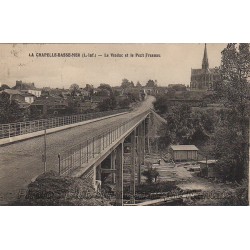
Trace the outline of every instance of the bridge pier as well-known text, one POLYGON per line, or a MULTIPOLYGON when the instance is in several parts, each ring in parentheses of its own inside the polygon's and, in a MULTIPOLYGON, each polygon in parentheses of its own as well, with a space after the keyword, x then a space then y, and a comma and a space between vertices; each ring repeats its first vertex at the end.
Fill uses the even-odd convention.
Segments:
MULTIPOLYGON (((130 183, 130 204, 135 204, 135 195, 136 187, 135 189, 136 181, 136 172, 137 174, 137 183, 140 184, 141 182, 141 165, 143 165, 145 160, 145 119, 137 128, 132 131, 128 138, 130 142, 127 142, 126 145, 129 145, 131 151, 130 152, 129 170, 130 176, 129 185, 130 183)), ((116 205, 123 205, 123 177, 124 151, 124 143, 121 143, 116 149, 116 153, 114 150, 111 154, 111 169, 115 165, 116 173, 114 178, 116 182, 116 205)))
POLYGON ((142 164, 145 165, 145 119, 142 124, 142 164))
POLYGON ((99 164, 96 168, 96 180, 102 181, 101 180, 101 164, 99 164))
POLYGON ((146 142, 147 140, 146 146, 145 148, 148 153, 150 153, 151 150, 150 149, 149 133, 149 126, 150 120, 150 116, 148 115, 145 120, 145 132, 146 142))
POLYGON ((124 147, 123 142, 119 144, 119 145, 116 149, 116 205, 119 206, 123 206, 123 165, 124 159, 123 155, 124 147))
POLYGON ((134 130, 131 134, 131 158, 130 175, 130 202, 131 204, 135 204, 135 180, 136 162, 136 130, 134 130))
MULTIPOLYGON (((136 184, 141 185, 141 166, 144 165, 145 151, 147 130, 147 121, 144 117, 141 121, 137 122, 136 126, 132 128, 129 132, 112 147, 108 150, 104 156, 90 167, 88 171, 84 172, 85 178, 89 178, 90 176, 93 181, 93 185, 97 192, 100 191, 102 183, 107 180, 113 184, 115 184, 115 193, 116 205, 121 206, 123 205, 123 188, 125 184, 129 189, 129 200, 130 204, 135 204, 136 184)), ((102 147, 105 141, 104 136, 100 144, 102 147)), ((89 152, 87 149, 87 153, 93 154, 94 150, 89 152)), ((86 163, 93 163, 87 160, 86 163)), ((113 142, 115 137, 113 136, 113 142)), ((95 145, 98 145, 96 142, 95 145)), ((92 149, 92 143, 91 146, 92 149)), ((90 159, 92 161, 94 160, 90 159)))
POLYGON ((94 166, 93 169, 93 186, 97 192, 100 192, 101 190, 101 164, 97 165, 99 166, 94 166))
MULTIPOLYGON (((111 157, 111 169, 115 169, 115 164, 116 166, 115 162, 116 164, 116 148, 113 152, 112 150, 111 157)), ((112 175, 112 184, 115 184, 116 182, 116 174, 114 173, 110 174, 112 175)))
POLYGON ((138 135, 137 146, 138 164, 137 179, 137 183, 140 184, 141 182, 141 166, 144 165, 145 151, 145 119, 138 127, 138 135))

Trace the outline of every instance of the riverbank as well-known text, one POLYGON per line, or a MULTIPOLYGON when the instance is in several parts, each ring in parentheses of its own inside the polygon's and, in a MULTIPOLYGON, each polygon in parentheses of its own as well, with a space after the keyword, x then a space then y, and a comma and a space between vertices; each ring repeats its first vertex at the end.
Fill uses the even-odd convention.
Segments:
MULTIPOLYGON (((223 182, 218 179, 211 179, 199 177, 197 175, 195 172, 190 172, 188 167, 188 163, 175 164, 173 163, 166 163, 162 158, 159 165, 155 163, 160 159, 160 155, 156 154, 152 154, 146 158, 146 164, 153 164, 153 166, 159 173, 158 181, 164 188, 164 183, 171 187, 173 195, 173 201, 176 200, 176 205, 203 206, 219 206, 227 205, 232 206, 243 205, 248 205, 248 185, 246 180, 241 183, 223 182), (180 203, 176 197, 179 195, 188 194, 195 194, 199 193, 199 195, 190 195, 181 199, 182 201, 180 203)), ((166 197, 169 198, 171 193, 164 194, 163 192, 162 196, 158 195, 157 199, 166 197)), ((159 205, 170 205, 166 202, 164 202, 159 205)))

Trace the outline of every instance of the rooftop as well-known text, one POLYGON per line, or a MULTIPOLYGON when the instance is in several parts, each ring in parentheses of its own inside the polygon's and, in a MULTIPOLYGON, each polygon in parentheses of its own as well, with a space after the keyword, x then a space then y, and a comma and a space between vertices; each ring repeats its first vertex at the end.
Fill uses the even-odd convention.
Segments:
POLYGON ((194 75, 198 75, 206 73, 214 74, 218 74, 219 72, 218 73, 218 68, 210 68, 206 70, 204 69, 191 69, 191 74, 194 75))
POLYGON ((211 164, 213 164, 217 162, 217 160, 209 160, 205 161, 207 160, 201 160, 203 161, 199 161, 198 163, 211 164))
POLYGON ((192 151, 198 151, 199 149, 194 145, 172 145, 171 148, 175 151, 189 151, 187 150, 192 151))
POLYGON ((34 95, 29 93, 18 91, 20 90, 12 89, 6 89, 0 92, 1 93, 3 93, 4 92, 10 95, 19 95, 27 97, 33 97, 34 95))
POLYGON ((36 105, 46 105, 44 104, 49 105, 66 105, 67 107, 67 102, 62 98, 61 97, 49 96, 40 96, 42 97, 38 97, 32 104, 33 106, 36 105))

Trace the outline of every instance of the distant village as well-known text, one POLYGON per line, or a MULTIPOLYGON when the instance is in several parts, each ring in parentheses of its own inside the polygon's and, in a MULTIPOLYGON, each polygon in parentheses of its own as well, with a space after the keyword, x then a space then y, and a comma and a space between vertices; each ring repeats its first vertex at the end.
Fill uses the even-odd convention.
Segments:
MULTIPOLYGON (((83 86, 76 84, 72 84, 69 89, 63 88, 53 88, 49 87, 37 88, 35 83, 28 83, 21 80, 17 80, 14 87, 11 87, 4 83, 0 88, 1 101, 5 100, 9 105, 13 105, 13 108, 19 110, 18 114, 16 114, 16 119, 6 120, 6 123, 9 122, 23 121, 32 119, 36 119, 73 114, 78 114, 117 109, 129 108, 134 103, 144 100, 145 96, 149 94, 152 95, 163 94, 175 90, 185 91, 190 90, 185 85, 179 84, 174 84, 167 87, 159 87, 156 80, 149 80, 143 87, 138 81, 136 84, 124 78, 120 86, 111 87, 109 84, 101 84, 97 87, 87 84, 83 86)), ((1 123, 5 123, 5 121, 1 121, 1 123)))
MULTIPOLYGON (((123 79, 120 86, 111 87, 109 84, 101 83, 98 87, 88 84, 84 86, 73 84, 68 89, 64 88, 53 88, 49 87, 37 88, 35 83, 28 83, 21 80, 17 80, 15 86, 11 88, 11 87, 4 83, 0 88, 0 96, 2 100, 6 100, 10 104, 15 104, 14 107, 20 111, 15 120, 7 120, 6 122, 13 122, 67 115, 87 113, 117 109, 129 108, 134 103, 144 100, 146 95, 161 95, 165 94, 168 98, 169 106, 176 105, 188 102, 191 106, 198 107, 206 105, 206 97, 210 98, 214 91, 207 89, 191 89, 183 84, 170 84, 166 87, 158 86, 157 80, 149 80, 144 86, 139 83, 135 84, 127 79, 123 79)), ((5 123, 3 120, 1 123, 5 123)))
POLYGON ((28 83, 21 80, 16 80, 15 86, 11 87, 6 84, 2 84, 0 88, 1 106, 0 104, 2 116, 1 115, 0 124, 14 122, 38 119, 75 114, 79 114, 118 109, 130 108, 135 103, 143 100, 148 95, 164 95, 167 99, 167 105, 171 107, 184 103, 189 105, 194 108, 205 107, 212 105, 214 109, 217 104, 213 101, 213 93, 217 86, 216 84, 220 81, 220 76, 218 68, 209 68, 206 44, 205 46, 201 69, 191 69, 190 85, 178 84, 170 84, 167 86, 162 86, 165 84, 158 84, 157 80, 148 80, 143 86, 139 81, 135 84, 127 79, 123 79, 120 85, 111 87, 108 83, 101 83, 97 88, 90 84, 83 86, 74 82, 68 89, 62 88, 53 88, 49 87, 37 88, 35 83, 28 83))

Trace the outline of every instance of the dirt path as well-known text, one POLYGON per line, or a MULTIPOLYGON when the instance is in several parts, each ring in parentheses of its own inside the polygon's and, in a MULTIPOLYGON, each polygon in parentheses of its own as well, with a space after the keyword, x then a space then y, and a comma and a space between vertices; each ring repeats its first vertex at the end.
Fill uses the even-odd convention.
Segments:
MULTIPOLYGON (((205 178, 198 177, 196 173, 188 171, 188 167, 192 165, 184 164, 185 163, 179 164, 167 163, 162 160, 161 159, 160 164, 156 164, 156 163, 160 156, 156 155, 151 155, 153 156, 147 158, 147 162, 153 164, 153 167, 156 168, 160 175, 158 181, 176 181, 176 186, 184 191, 191 192, 189 191, 197 192, 201 191, 207 194, 213 195, 214 194, 222 194, 226 192, 235 192, 235 186, 230 183, 227 184, 218 182, 205 178)), ((206 197, 202 200, 192 202, 192 205, 217 205, 218 200, 214 199, 210 197, 206 197)), ((216 197, 219 198, 221 197, 216 197)))

